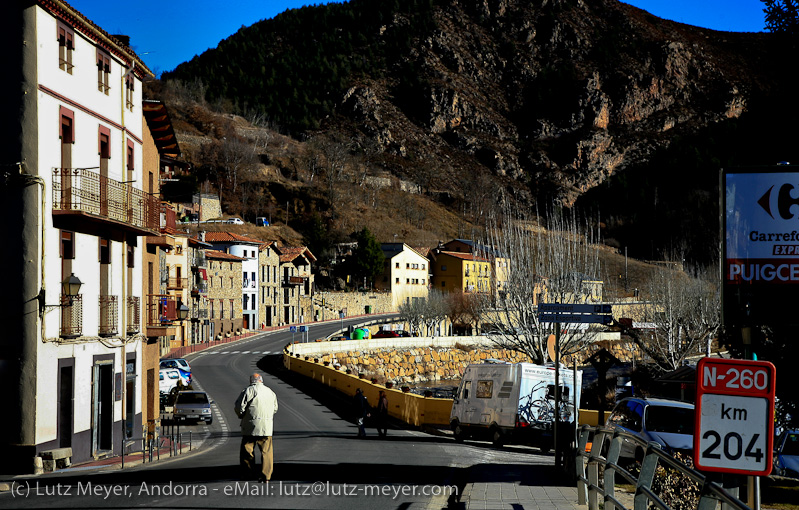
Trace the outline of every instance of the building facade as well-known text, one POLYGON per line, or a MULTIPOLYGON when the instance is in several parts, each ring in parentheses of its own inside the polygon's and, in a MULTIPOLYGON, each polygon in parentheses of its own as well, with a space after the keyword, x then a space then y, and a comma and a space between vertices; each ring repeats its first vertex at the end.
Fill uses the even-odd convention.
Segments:
POLYGON ((142 262, 146 235, 158 235, 158 200, 144 191, 143 157, 144 129, 141 94, 141 80, 154 76, 123 41, 105 32, 65 3, 37 0, 12 3, 4 12, 0 37, 5 44, 7 78, 1 86, 8 114, 1 120, 6 138, 0 152, 7 177, 2 186, 3 238, 11 247, 1 257, 9 277, 7 306, 2 310, 8 327, 0 341, 0 382, 10 405, 4 411, 0 451, 9 468, 23 472, 32 469, 34 457, 47 450, 67 448, 75 462, 119 453, 124 437, 142 437, 142 376, 143 346, 147 341, 133 303, 143 301, 142 262), (75 276, 82 284, 78 291, 61 287, 75 276))
POLYGON ((375 285, 376 290, 390 292, 392 296, 392 310, 396 311, 401 304, 409 302, 414 299, 427 299, 430 282, 429 274, 430 264, 428 259, 409 246, 403 243, 382 243, 381 247, 385 258, 384 272, 376 278, 375 285))
POLYGON ((221 339, 242 332, 242 310, 241 305, 242 299, 242 258, 217 250, 206 250, 208 281, 208 310, 210 325, 210 334, 213 339, 221 339))
POLYGON ((312 272, 312 264, 317 260, 307 247, 281 247, 279 256, 282 294, 282 311, 281 324, 295 324, 313 320, 314 314, 313 294, 314 290, 314 276, 312 272))
POLYGON ((259 322, 262 327, 275 327, 280 321, 279 307, 280 291, 280 248, 274 243, 264 243, 259 250, 259 263, 260 289, 259 322))

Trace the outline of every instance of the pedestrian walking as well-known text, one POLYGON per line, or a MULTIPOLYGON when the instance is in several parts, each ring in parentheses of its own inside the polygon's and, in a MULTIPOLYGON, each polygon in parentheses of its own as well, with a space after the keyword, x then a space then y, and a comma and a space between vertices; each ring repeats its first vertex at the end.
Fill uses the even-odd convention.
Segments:
POLYGON ((268 387, 263 384, 263 379, 260 374, 256 373, 250 377, 250 385, 241 392, 234 405, 234 409, 241 422, 242 441, 240 451, 240 464, 247 477, 254 477, 261 482, 270 481, 273 471, 273 449, 272 445, 273 425, 273 419, 278 407, 278 403, 275 393, 268 387), (256 444, 260 450, 262 459, 260 474, 256 467, 254 451, 256 444))
POLYGON ((367 399, 360 388, 357 388, 354 397, 354 403, 353 401, 355 419, 358 427, 358 437, 366 437, 365 422, 371 415, 371 408, 367 399))
POLYGON ((388 407, 388 400, 385 391, 381 390, 379 393, 376 415, 375 419, 377 432, 379 437, 387 437, 388 407))

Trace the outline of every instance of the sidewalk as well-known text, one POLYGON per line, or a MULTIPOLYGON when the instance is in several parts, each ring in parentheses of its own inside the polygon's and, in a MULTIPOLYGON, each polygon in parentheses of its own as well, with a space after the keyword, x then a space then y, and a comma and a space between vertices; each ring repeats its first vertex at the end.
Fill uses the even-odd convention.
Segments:
POLYGON ((460 508, 467 510, 477 509, 484 510, 504 509, 551 510, 585 510, 586 507, 577 505, 577 487, 545 486, 539 486, 523 485, 519 482, 496 482, 494 483, 470 483, 465 486, 460 501, 460 508))

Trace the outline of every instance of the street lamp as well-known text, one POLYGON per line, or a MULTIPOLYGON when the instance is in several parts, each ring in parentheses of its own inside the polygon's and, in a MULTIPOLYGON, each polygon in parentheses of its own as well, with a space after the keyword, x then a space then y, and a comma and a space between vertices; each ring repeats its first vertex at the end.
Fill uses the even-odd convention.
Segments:
POLYGON ((65 278, 61 283, 62 294, 68 298, 68 304, 46 305, 45 302, 45 291, 42 287, 37 297, 39 302, 40 315, 41 313, 43 315, 48 308, 55 308, 67 306, 72 306, 74 298, 79 295, 79 291, 82 283, 78 277, 71 273, 69 277, 65 278))
POLYGON ((178 301, 177 312, 177 317, 179 321, 181 321, 185 320, 188 316, 189 312, 189 308, 182 301, 178 301))

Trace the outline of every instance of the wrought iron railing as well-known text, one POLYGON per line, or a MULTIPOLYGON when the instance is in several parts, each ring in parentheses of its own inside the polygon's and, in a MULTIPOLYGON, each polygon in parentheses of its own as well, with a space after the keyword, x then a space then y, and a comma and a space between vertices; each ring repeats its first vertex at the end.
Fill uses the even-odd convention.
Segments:
POLYGON ((167 326, 178 319, 177 314, 177 306, 178 298, 170 295, 153 294, 148 296, 147 313, 147 326, 155 327, 160 326, 167 326))
POLYGON ((192 250, 191 263, 192 267, 198 267, 205 268, 207 265, 207 261, 206 256, 204 252, 198 249, 192 250))
POLYGON ((53 171, 52 199, 54 212, 78 212, 131 225, 137 228, 157 232, 159 228, 159 201, 154 197, 132 186, 85 169, 57 168, 53 171))
POLYGON ((82 295, 78 295, 70 297, 62 293, 60 297, 61 305, 61 314, 60 337, 76 337, 82 335, 82 295))
POLYGON ((113 335, 118 333, 118 307, 117 296, 111 295, 101 295, 99 298, 99 320, 98 333, 101 335, 113 335))
POLYGON ((284 287, 285 286, 301 285, 305 283, 305 277, 295 276, 284 276, 282 283, 284 287))
POLYGON ((127 334, 136 333, 140 331, 141 316, 140 315, 141 311, 140 306, 140 298, 137 296, 129 296, 127 299, 127 334))
POLYGON ((181 278, 175 277, 168 277, 167 289, 186 289, 188 286, 188 278, 182 277, 181 278))

